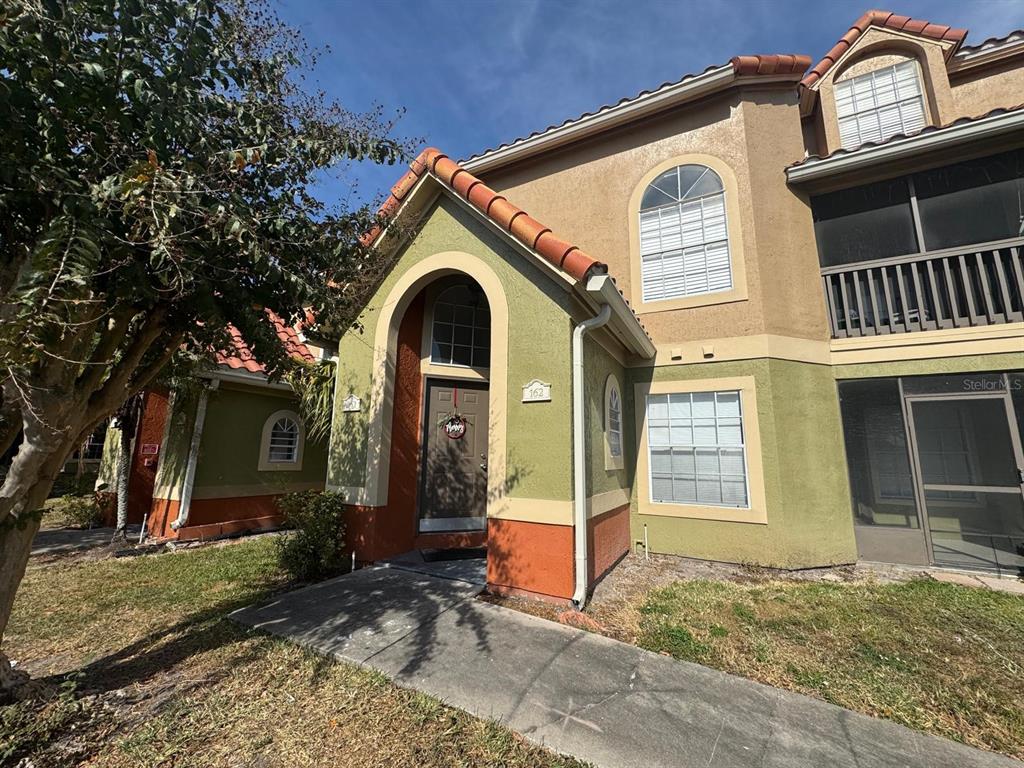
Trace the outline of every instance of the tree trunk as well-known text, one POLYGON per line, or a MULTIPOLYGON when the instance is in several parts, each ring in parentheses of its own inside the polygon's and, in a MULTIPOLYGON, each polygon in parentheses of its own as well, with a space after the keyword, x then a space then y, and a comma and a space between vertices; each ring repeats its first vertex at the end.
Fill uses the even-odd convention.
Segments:
POLYGON ((9 519, 0 524, 0 701, 5 693, 27 677, 19 671, 12 670, 9 660, 4 651, 2 640, 9 620, 17 589, 25 572, 31 549, 31 542, 40 525, 41 519, 39 515, 30 515, 21 521, 22 525, 15 524, 9 519))
POLYGON ((128 496, 128 488, 129 488, 132 440, 132 430, 130 425, 121 419, 120 432, 120 449, 118 455, 116 474, 116 500, 117 510, 114 540, 127 541, 128 496))

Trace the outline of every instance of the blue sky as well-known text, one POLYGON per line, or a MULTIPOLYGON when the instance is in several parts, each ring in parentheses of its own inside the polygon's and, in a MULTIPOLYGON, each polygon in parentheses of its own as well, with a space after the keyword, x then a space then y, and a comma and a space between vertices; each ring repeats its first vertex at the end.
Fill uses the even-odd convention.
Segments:
MULTIPOLYGON (((421 140, 459 159, 707 67, 725 62, 735 54, 803 53, 820 58, 869 6, 868 1, 810 0, 575 0, 362 0, 277 0, 280 17, 302 31, 312 45, 331 49, 319 62, 312 81, 352 111, 364 111, 380 103, 388 116, 404 108, 396 133, 421 140)), ((917 18, 969 29, 968 44, 1024 27, 1024 0, 902 0, 886 9, 917 18)), ((403 168, 340 167, 326 177, 320 191, 325 199, 345 205, 378 198, 397 179, 403 168)))

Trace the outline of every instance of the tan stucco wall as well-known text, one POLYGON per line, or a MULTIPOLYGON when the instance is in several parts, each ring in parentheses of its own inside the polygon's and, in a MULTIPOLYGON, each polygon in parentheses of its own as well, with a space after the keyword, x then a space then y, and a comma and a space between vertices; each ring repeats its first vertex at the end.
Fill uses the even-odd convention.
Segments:
POLYGON ((820 107, 807 120, 809 141, 807 148, 810 153, 824 156, 841 148, 834 99, 834 83, 913 58, 919 64, 929 125, 947 125, 961 118, 981 116, 996 108, 1006 108, 1018 105, 1024 92, 1024 59, 1019 58, 1001 63, 956 71, 956 58, 946 60, 953 44, 871 26, 816 85, 820 107))
POLYGON ((809 338, 825 338, 826 327, 810 213, 805 204, 787 189, 783 168, 804 154, 796 91, 790 86, 775 86, 768 89, 739 89, 528 162, 484 174, 486 182, 560 235, 606 263, 627 297, 633 294, 631 260, 639 257, 629 224, 639 214, 630 201, 651 170, 674 158, 683 164, 693 155, 712 155, 728 167, 735 179, 735 208, 738 215, 738 242, 730 242, 732 254, 742 253, 747 299, 679 310, 656 311, 657 305, 637 307, 655 343, 771 332, 809 338))
POLYGON ((952 118, 981 116, 994 109, 1015 106, 1024 101, 1024 58, 1019 58, 998 66, 974 69, 953 76, 951 83, 954 107, 952 118))

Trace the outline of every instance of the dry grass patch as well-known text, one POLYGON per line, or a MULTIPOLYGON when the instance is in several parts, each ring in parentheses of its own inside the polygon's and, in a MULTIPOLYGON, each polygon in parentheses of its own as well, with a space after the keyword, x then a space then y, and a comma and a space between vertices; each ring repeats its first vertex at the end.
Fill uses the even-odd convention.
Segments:
POLYGON ((30 569, 17 601, 7 640, 10 654, 35 675, 35 681, 19 690, 19 701, 0 709, 0 766, 29 758, 35 766, 244 766, 478 766, 548 767, 581 765, 528 744, 508 730, 453 709, 429 697, 395 687, 383 676, 346 664, 335 663, 278 640, 245 629, 225 619, 227 612, 286 587, 269 538, 175 553, 120 559, 66 561, 30 569))
POLYGON ((699 580, 683 582, 652 590, 629 611, 620 607, 607 617, 623 635, 635 630, 635 641, 642 647, 820 698, 835 704, 980 747, 1024 759, 1024 600, 1017 596, 918 579, 897 584, 764 582, 752 584, 699 580))

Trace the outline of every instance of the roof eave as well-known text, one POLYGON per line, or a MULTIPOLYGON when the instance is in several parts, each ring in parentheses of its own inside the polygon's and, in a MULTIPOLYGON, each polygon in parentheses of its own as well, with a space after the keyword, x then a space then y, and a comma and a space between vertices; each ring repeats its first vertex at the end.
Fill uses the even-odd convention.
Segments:
POLYGON ((1024 110, 1005 112, 960 124, 955 124, 907 137, 896 138, 882 144, 870 146, 824 158, 812 158, 786 169, 787 183, 799 184, 826 178, 859 169, 899 160, 928 151, 993 137, 1012 132, 1024 128, 1024 110))

